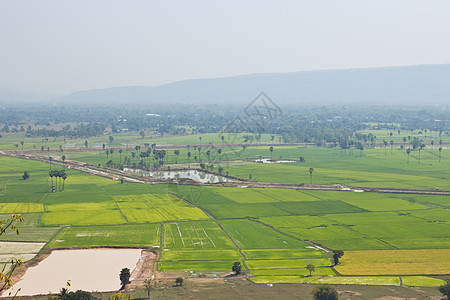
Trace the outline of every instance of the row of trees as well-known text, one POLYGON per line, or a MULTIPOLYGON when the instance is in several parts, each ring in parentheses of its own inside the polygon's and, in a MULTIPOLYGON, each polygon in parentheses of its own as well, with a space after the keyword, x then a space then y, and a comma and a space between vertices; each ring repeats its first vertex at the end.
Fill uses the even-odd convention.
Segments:
POLYGON ((51 188, 52 192, 57 191, 58 191, 58 180, 59 182, 59 191, 64 191, 65 181, 68 177, 66 171, 64 170, 50 170, 49 172, 49 176, 51 179, 51 188), (56 186, 54 186, 53 178, 55 178, 56 182, 56 186), (61 180, 63 181, 61 187, 61 180))

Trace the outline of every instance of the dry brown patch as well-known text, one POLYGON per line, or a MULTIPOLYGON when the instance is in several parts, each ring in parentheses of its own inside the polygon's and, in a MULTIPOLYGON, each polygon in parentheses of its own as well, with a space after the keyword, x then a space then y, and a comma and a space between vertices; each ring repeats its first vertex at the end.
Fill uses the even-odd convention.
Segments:
POLYGON ((361 296, 362 294, 358 292, 352 291, 340 291, 338 292, 339 296, 346 297, 346 296, 350 297, 355 296, 361 296))

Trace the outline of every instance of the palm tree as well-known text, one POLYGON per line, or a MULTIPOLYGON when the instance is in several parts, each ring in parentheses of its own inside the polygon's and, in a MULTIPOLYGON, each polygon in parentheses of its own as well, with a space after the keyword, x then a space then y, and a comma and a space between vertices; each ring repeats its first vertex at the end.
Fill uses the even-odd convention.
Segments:
POLYGON ((20 141, 21 147, 22 145, 22 151, 23 149, 24 141, 20 141))
POLYGON ((107 160, 109 156, 109 150, 106 150, 107 160))
POLYGON ((121 163, 121 155, 123 151, 124 150, 120 149, 118 150, 120 157, 120 165, 121 163))
POLYGON ((64 187, 65 181, 67 178, 68 177, 65 171, 64 170, 62 176, 63 182, 63 186, 62 190, 64 190, 64 187))
POLYGON ((386 149, 388 142, 385 140, 383 140, 384 145, 385 149, 385 156, 386 154, 386 149))
POLYGON ((421 161, 421 157, 420 154, 422 149, 425 148, 425 144, 422 143, 419 147, 419 165, 421 161))
POLYGON ((208 150, 207 149, 206 154, 208 157, 208 162, 210 162, 210 158, 211 152, 212 151, 208 150))
POLYGON ((219 155, 219 162, 220 164, 221 157, 222 149, 218 149, 217 151, 219 155))
POLYGON ((269 150, 271 153, 271 161, 273 156, 272 153, 273 155, 273 151, 274 149, 272 145, 269 149, 269 150))
POLYGON ((408 156, 407 163, 409 163, 409 159, 411 151, 411 150, 409 147, 406 151, 406 152, 408 156))
POLYGON ((392 139, 390 142, 391 149, 391 153, 392 155, 392 150, 394 143, 394 142, 392 139))
POLYGON ((311 169, 310 167, 308 171, 310 174, 310 184, 312 184, 312 175, 314 170, 311 166, 311 169))
POLYGON ((66 157, 64 154, 61 158, 63 162, 64 163, 65 163, 66 157))
POLYGON ((439 147, 439 162, 441 162, 441 157, 442 147, 439 147))
POLYGON ((53 192, 53 183, 54 171, 50 170, 49 173, 49 175, 51 179, 51 188, 53 192))
POLYGON ((191 151, 187 152, 188 160, 188 167, 190 170, 190 162, 191 152, 189 152, 191 151))
POLYGON ((176 163, 177 165, 177 161, 179 154, 180 156, 180 150, 174 150, 174 154, 176 155, 176 163))

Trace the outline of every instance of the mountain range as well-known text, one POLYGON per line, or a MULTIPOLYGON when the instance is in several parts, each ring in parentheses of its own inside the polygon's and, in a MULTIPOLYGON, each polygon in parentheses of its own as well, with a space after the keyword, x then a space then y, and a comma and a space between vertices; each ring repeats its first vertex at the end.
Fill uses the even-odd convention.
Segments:
POLYGON ((281 104, 331 104, 335 103, 384 104, 445 104, 450 103, 450 64, 424 65, 372 68, 308 71, 285 73, 272 73, 244 75, 220 78, 198 79, 179 81, 158 86, 132 86, 80 91, 64 96, 52 99, 52 103, 68 104, 73 103, 86 104, 132 104, 141 105, 157 103, 193 103, 197 104, 206 103, 210 104, 219 103, 245 104, 249 102, 263 90, 274 102, 281 104))

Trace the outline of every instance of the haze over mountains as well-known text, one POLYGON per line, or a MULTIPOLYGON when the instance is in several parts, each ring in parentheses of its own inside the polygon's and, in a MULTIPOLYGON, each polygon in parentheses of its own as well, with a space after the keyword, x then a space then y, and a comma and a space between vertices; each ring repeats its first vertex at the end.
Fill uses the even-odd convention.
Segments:
MULTIPOLYGON (((307 103, 319 104, 346 103, 389 104, 450 104, 450 63, 441 65, 426 65, 374 68, 312 71, 244 75, 222 78, 201 79, 185 80, 153 87, 147 86, 133 86, 81 91, 65 96, 51 99, 53 103, 64 104, 122 104, 183 103, 225 103, 247 104, 262 90, 278 104, 307 103)), ((7 99, 0 93, 1 101, 15 100, 9 94, 7 99)))

